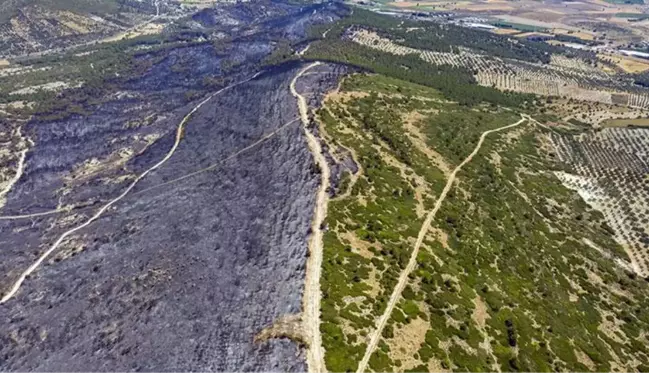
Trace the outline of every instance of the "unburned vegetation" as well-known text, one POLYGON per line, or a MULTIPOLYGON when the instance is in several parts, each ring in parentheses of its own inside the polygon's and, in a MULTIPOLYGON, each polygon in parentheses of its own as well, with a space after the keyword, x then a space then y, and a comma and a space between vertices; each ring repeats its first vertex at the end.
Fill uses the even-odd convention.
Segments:
MULTIPOLYGON (((432 371, 449 370, 472 371, 608 371, 649 370, 646 330, 649 322, 647 281, 629 271, 627 253, 615 241, 603 215, 586 204, 577 193, 563 186, 553 172, 566 167, 556 161, 546 128, 529 121, 517 128, 489 135, 478 154, 460 172, 454 186, 443 203, 419 252, 416 270, 412 273, 368 366, 373 371, 432 371)), ((456 167, 473 150, 482 132, 516 122, 520 118, 517 112, 486 105, 459 106, 434 89, 378 75, 356 75, 345 80, 338 91, 331 94, 317 115, 328 145, 335 150, 343 148, 352 152, 360 169, 356 177, 348 177, 330 203, 324 242, 322 327, 327 368, 332 371, 354 371, 366 350, 367 342, 410 255, 424 219, 447 180, 448 170, 456 167)))

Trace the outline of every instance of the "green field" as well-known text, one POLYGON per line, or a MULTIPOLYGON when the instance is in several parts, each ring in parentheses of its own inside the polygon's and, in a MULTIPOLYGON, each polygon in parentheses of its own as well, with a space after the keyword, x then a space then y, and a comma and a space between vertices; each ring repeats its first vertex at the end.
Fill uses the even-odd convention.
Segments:
POLYGON ((644 4, 644 0, 603 0, 609 3, 616 4, 644 4))

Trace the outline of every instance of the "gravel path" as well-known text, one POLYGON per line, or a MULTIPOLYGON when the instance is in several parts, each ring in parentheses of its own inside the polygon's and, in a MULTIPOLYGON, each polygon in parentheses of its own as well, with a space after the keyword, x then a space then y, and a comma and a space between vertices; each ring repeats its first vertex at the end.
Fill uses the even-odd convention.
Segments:
POLYGON ((295 87, 297 80, 310 69, 321 64, 318 62, 314 62, 298 72, 291 82, 290 87, 291 94, 297 99, 300 116, 304 127, 304 131, 309 148, 321 172, 321 182, 317 193, 315 209, 311 229, 312 233, 309 242, 309 257, 307 262, 303 305, 304 313, 303 318, 304 328, 308 344, 307 361, 310 372, 325 372, 324 353, 322 345, 320 330, 320 310, 321 294, 320 283, 323 249, 323 232, 321 228, 327 213, 328 194, 326 190, 329 184, 330 172, 329 166, 323 154, 320 143, 308 128, 309 122, 307 101, 304 96, 298 93, 295 87))

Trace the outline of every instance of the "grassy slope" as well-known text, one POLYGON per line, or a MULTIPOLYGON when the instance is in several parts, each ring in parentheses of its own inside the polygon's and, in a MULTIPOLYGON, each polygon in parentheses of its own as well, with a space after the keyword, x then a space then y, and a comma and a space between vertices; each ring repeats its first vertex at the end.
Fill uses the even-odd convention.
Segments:
MULTIPOLYGON (((419 266, 403 296, 402 302, 383 334, 385 338, 369 363, 373 371, 446 368, 456 370, 609 370, 617 366, 630 370, 639 363, 647 370, 647 339, 643 336, 649 322, 647 282, 624 273, 581 241, 586 237, 619 256, 622 252, 601 227, 602 217, 564 187, 548 170, 555 167, 539 150, 539 131, 528 125, 516 136, 501 133, 489 138, 476 158, 459 174, 459 184, 444 203, 433 225, 449 239, 442 241, 440 233, 430 234, 419 257, 419 266), (397 338, 414 319, 430 326, 424 337, 403 347, 397 338), (475 318, 476 304, 484 306, 482 318, 475 318)), ((364 172, 347 198, 330 203, 323 273, 323 338, 328 368, 333 371, 354 370, 365 348, 364 337, 380 314, 411 249, 412 241, 424 219, 415 212, 420 201, 428 209, 444 183, 443 176, 405 134, 401 120, 410 111, 420 112, 417 128, 426 135, 429 147, 442 154, 449 165, 456 165, 471 151, 481 131, 516 121, 516 114, 479 107, 469 109, 441 101, 436 90, 379 76, 350 78, 343 87, 345 91, 378 92, 366 97, 344 95, 328 101, 319 116, 331 143, 353 149, 364 172), (418 202, 414 180, 424 180, 428 193, 418 202), (341 238, 353 233, 358 240, 352 243, 341 238), (401 169, 395 166, 392 157, 400 161, 401 169)))

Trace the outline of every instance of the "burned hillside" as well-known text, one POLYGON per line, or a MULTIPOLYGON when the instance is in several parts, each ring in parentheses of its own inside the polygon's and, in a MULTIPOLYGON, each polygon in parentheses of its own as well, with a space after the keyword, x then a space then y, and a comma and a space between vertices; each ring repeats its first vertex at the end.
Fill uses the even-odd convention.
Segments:
MULTIPOLYGON (((303 348, 286 339, 253 344, 254 336, 282 315, 300 313, 309 230, 318 178, 299 120, 296 101, 289 91, 289 84, 303 64, 299 62, 265 67, 262 62, 276 47, 272 37, 304 38, 307 25, 334 20, 342 9, 332 4, 305 8, 267 2, 268 12, 251 23, 243 21, 245 5, 225 6, 229 18, 242 20, 241 27, 225 39, 187 40, 187 35, 216 36, 217 29, 188 24, 183 37, 154 48, 147 44, 128 46, 138 50, 122 69, 102 77, 101 83, 63 91, 48 99, 50 104, 37 106, 29 122, 7 121, 3 124, 15 135, 11 141, 28 147, 22 162, 8 161, 6 174, 19 176, 7 191, 1 219, 0 288, 4 302, 0 305, 0 322, 6 331, 0 338, 0 370, 306 370, 303 348), (23 274, 59 241, 59 245, 28 276, 23 274)), ((344 70, 331 65, 303 83, 316 100, 333 87, 344 70)))

